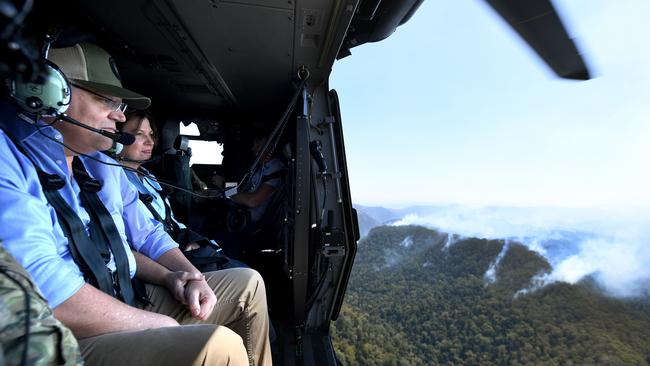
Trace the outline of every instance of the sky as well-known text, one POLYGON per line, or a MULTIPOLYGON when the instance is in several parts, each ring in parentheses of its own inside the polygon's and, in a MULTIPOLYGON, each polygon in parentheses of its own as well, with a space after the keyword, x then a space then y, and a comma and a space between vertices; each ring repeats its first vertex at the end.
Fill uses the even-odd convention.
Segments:
POLYGON ((396 207, 414 204, 452 204, 549 207, 650 207, 650 45, 649 2, 644 0, 565 0, 553 2, 595 78, 581 82, 559 79, 485 2, 477 0, 425 1, 413 18, 385 40, 352 48, 352 56, 335 62, 329 86, 337 91, 340 98, 347 158, 353 201, 360 204, 396 207))

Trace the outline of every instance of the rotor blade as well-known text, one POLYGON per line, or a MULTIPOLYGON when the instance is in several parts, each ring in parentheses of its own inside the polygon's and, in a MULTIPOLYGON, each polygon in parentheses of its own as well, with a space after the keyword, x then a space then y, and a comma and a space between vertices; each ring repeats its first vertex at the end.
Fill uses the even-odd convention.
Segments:
POLYGON ((484 0, 492 6, 536 52, 551 68, 557 75, 563 78, 579 80, 587 80, 591 77, 589 71, 573 40, 569 36, 550 0, 484 0))

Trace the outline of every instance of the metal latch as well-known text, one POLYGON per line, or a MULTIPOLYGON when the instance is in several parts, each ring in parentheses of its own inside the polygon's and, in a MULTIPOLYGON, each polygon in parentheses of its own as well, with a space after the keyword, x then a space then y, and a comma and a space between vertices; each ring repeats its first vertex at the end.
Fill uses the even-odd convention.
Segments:
POLYGON ((346 255, 345 240, 345 235, 343 231, 339 229, 330 229, 322 232, 322 238, 323 246, 321 250, 322 254, 326 257, 338 257, 346 255))

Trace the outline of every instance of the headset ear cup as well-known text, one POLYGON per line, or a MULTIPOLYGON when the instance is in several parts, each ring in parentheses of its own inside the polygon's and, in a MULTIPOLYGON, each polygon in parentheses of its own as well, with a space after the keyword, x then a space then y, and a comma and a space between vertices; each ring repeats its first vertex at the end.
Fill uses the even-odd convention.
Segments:
POLYGON ((26 111, 44 116, 53 116, 64 113, 67 109, 71 100, 71 90, 69 82, 61 70, 53 63, 45 59, 46 76, 43 81, 38 83, 30 82, 21 82, 14 80, 9 83, 10 94, 19 106, 26 111))
POLYGON ((60 89, 61 95, 61 101, 56 104, 66 109, 64 111, 59 113, 64 113, 67 109, 70 104, 71 100, 72 92, 71 85, 69 81, 63 71, 53 62, 45 58, 46 67, 50 67, 53 72, 53 76, 57 78, 61 85, 60 89))

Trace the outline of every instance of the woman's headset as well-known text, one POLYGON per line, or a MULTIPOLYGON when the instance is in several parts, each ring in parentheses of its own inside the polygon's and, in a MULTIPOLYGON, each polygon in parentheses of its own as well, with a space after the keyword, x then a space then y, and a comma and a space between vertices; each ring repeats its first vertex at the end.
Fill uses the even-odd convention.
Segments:
POLYGON ((44 116, 56 116, 64 113, 67 109, 71 100, 71 90, 69 82, 61 70, 53 63, 45 59, 46 74, 42 83, 36 82, 24 82, 13 80, 8 81, 9 94, 15 100, 19 107, 28 112, 44 116))

